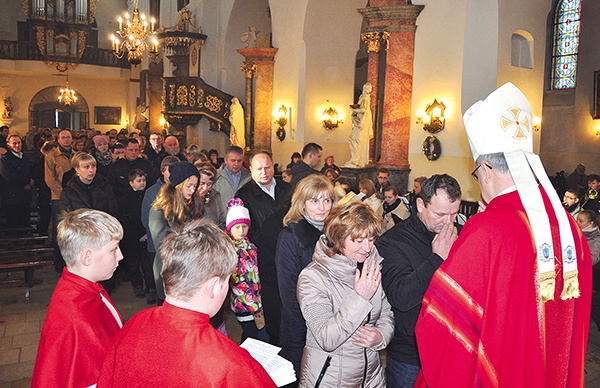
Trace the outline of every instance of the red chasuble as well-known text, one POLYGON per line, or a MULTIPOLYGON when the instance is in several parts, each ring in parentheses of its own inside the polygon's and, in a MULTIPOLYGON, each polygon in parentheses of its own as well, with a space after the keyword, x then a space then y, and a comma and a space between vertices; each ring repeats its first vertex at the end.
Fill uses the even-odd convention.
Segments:
MULTIPOLYGON (((447 387, 582 387, 584 383, 584 372, 591 303, 591 256, 585 239, 573 219, 569 217, 577 254, 578 276, 581 297, 562 301, 560 297, 563 286, 563 269, 558 265, 554 300, 543 303, 536 302, 537 263, 532 235, 527 217, 516 191, 494 198, 483 213, 475 215, 467 222, 447 259, 436 272, 425 295, 416 331, 417 341, 422 367, 416 386, 447 387)), ((549 214, 556 261, 562 261, 557 221, 546 194, 542 191, 545 206, 549 214)))
POLYGON ((65 267, 52 296, 43 326, 32 379, 32 387, 86 387, 96 384, 102 363, 111 341, 120 329, 117 317, 121 323, 122 319, 104 288, 98 283, 94 283, 70 272, 65 267), (114 316, 107 303, 114 309, 114 316))
POLYGON ((249 353, 212 327, 209 322, 209 315, 177 307, 165 302, 163 306, 144 310, 134 315, 117 335, 102 367, 98 387, 122 387, 126 388, 143 387, 277 387, 262 366, 251 357, 249 353))

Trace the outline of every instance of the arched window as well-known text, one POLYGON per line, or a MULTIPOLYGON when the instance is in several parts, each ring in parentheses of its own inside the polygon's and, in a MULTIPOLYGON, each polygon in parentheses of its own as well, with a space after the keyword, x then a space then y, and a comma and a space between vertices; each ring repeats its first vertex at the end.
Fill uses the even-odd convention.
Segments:
POLYGON ((514 32, 511 38, 511 65, 513 66, 531 69, 533 68, 533 37, 528 32, 521 30, 514 32))
POLYGON ((552 67, 552 89, 572 89, 576 87, 577 67, 578 54, 581 17, 581 0, 560 0, 556 8, 554 22, 554 37, 552 67))

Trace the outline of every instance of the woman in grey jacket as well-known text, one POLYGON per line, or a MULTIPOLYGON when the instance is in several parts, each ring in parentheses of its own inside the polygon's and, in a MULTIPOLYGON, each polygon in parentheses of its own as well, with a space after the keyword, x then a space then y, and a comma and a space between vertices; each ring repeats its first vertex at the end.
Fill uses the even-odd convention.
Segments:
POLYGON ((312 261, 300 274, 297 290, 298 301, 308 329, 302 361, 300 380, 300 387, 385 387, 385 379, 379 351, 385 348, 392 337, 394 328, 391 308, 380 284, 381 277, 380 266, 382 259, 374 245, 381 227, 381 219, 367 204, 352 201, 333 210, 325 221, 324 234, 317 243, 312 261))

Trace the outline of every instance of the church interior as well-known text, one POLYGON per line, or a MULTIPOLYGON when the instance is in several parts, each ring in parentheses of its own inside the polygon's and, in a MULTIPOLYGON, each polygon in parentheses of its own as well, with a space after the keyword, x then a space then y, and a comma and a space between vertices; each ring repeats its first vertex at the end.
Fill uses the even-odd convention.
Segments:
POLYGON ((0 120, 14 132, 25 134, 31 125, 55 124, 73 128, 92 127, 104 133, 115 126, 133 128, 140 105, 146 106, 147 130, 178 134, 183 144, 195 144, 222 152, 230 145, 228 112, 234 96, 245 109, 247 149, 272 151, 275 162, 284 167, 292 154, 308 142, 316 142, 342 166, 351 158, 348 141, 352 131, 352 110, 366 81, 372 83, 371 102, 373 117, 369 166, 390 168, 398 176, 401 192, 417 176, 446 172, 460 180, 465 199, 478 200, 478 190, 468 173, 474 168, 461 116, 470 105, 507 81, 514 83, 527 95, 533 110, 534 151, 540 155, 550 177, 560 171, 571 172, 579 162, 586 164, 588 173, 600 171, 600 162, 595 156, 599 139, 595 117, 599 119, 595 38, 599 28, 591 21, 600 8, 595 2, 539 0, 525 2, 513 0, 456 1, 426 0, 334 0, 325 2, 312 0, 231 0, 219 1, 187 0, 171 1, 26 0, 6 2, 0 18, 0 94, 12 104, 10 118, 5 111, 0 120), (115 52, 119 19, 136 7, 147 17, 147 49, 138 53, 131 64, 123 41, 115 52), (58 102, 57 96, 66 83, 80 99, 69 107, 58 102), (570 23, 564 30, 559 29, 560 14, 570 23), (569 79, 569 85, 556 81, 560 76, 569 79), (432 113, 434 101, 442 108, 432 113), (326 110, 338 116, 324 118, 326 110), (427 125, 423 117, 439 125, 427 125), (566 66, 562 73, 554 70, 566 66))
MULTIPOLYGON (((268 150, 281 171, 308 142, 315 142, 350 174, 374 177, 378 168, 387 167, 401 194, 411 189, 414 177, 448 173, 460 182, 464 200, 477 202, 480 188, 470 175, 475 166, 461 117, 467 108, 506 82, 512 82, 527 96, 532 108, 533 151, 539 154, 549 176, 572 172, 579 163, 585 163, 587 173, 600 173, 600 65, 600 52, 596 45, 600 29, 593 21, 600 16, 600 2, 573 0, 60 0, 3 0, 0 15, 0 98, 0 125, 10 126, 10 132, 25 135, 31 126, 79 129, 93 128, 104 133, 113 128, 134 130, 146 135, 155 132, 178 136, 182 147, 192 144, 224 154, 234 138, 249 152, 268 150), (357 125, 355 116, 368 83, 372 127, 367 139, 368 157, 355 164, 351 144, 357 125), (242 105, 243 111, 236 116, 232 107, 242 105)), ((34 362, 44 309, 58 275, 45 269, 40 276, 47 282, 36 291, 44 296, 30 304, 22 305, 20 289, 0 296, 0 334, 0 388, 19 380, 26 387, 34 362)), ((600 382, 600 332, 592 325, 587 365, 589 386, 600 382)), ((145 306, 128 295, 117 295, 115 300, 124 307, 126 319, 145 306)))

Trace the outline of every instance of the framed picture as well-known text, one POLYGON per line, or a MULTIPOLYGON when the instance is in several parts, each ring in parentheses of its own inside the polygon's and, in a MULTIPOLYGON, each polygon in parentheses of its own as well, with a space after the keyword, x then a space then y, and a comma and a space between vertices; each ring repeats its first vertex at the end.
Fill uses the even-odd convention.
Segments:
POLYGON ((109 107, 97 106, 94 108, 95 116, 95 124, 121 124, 121 107, 109 107))
POLYGON ((600 70, 596 71, 594 71, 594 93, 593 104, 594 102, 593 111, 593 119, 600 119, 600 70))

